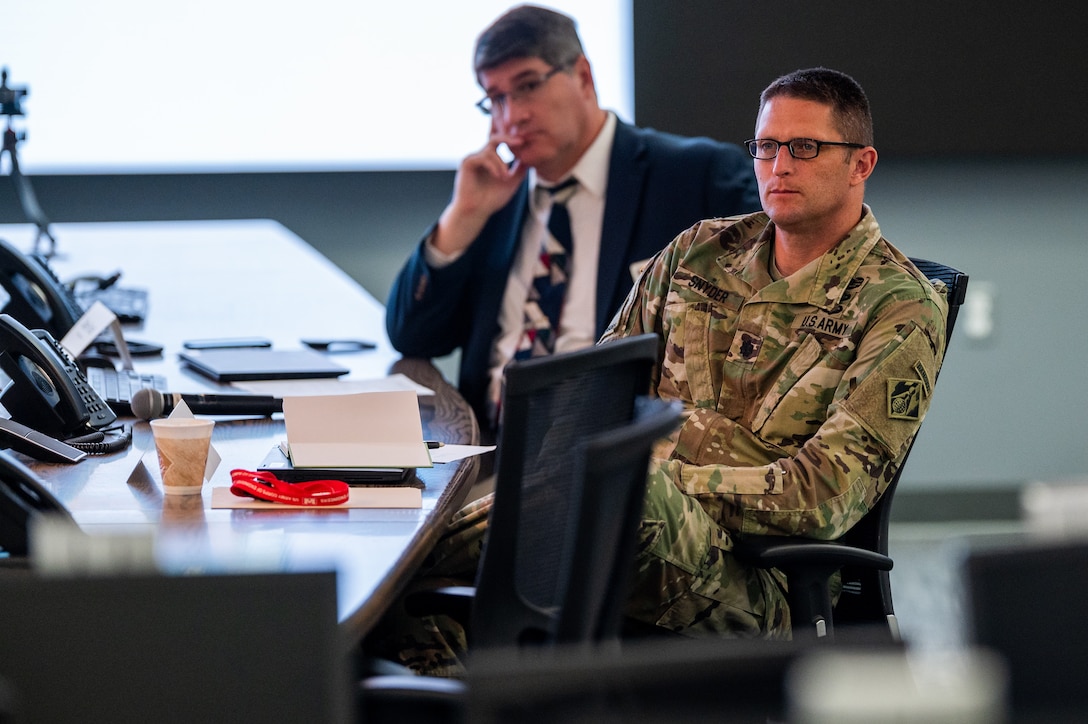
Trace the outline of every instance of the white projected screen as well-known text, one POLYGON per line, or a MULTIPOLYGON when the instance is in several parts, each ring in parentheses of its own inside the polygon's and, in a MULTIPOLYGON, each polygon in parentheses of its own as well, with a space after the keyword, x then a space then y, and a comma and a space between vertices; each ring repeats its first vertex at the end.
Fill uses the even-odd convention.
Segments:
MULTIPOLYGON (((17 146, 21 169, 27 173, 188 172, 453 168, 461 157, 484 144, 489 122, 473 105, 482 95, 472 72, 472 47, 479 32, 514 3, 507 0, 397 0, 382 2, 371 0, 188 0, 176 3, 122 0, 14 0, 4 3, 0 64, 9 70, 8 86, 29 88, 14 128, 27 135, 17 146)), ((627 120, 634 120, 630 0, 540 2, 574 16, 594 72, 601 103, 627 120)))

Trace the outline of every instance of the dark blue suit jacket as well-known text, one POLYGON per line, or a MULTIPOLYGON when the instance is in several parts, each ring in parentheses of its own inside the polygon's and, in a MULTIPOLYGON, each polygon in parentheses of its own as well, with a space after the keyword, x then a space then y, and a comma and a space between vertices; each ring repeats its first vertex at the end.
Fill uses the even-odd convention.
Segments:
MULTIPOLYGON (((750 156, 737 146, 700 138, 685 138, 619 123, 617 127, 611 157, 604 213, 598 275, 596 310, 597 336, 601 334, 631 289, 630 264, 651 257, 682 231, 702 219, 752 212, 760 207, 750 156)), ((434 358, 462 349, 458 388, 477 413, 482 429, 487 429, 487 396, 491 352, 499 327, 498 317, 510 269, 517 251, 528 203, 527 180, 505 207, 493 215, 478 238, 455 263, 438 270, 425 264, 422 242, 396 278, 387 303, 387 330, 394 348, 405 356, 434 358)))

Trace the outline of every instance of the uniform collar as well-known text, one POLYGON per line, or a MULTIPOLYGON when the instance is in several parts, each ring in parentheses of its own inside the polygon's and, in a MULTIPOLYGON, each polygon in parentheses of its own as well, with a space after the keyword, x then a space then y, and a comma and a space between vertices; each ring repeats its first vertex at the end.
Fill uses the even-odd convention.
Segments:
POLYGON ((795 302, 804 301, 814 306, 828 308, 836 306, 847 289, 847 282, 856 276, 861 265, 881 238, 881 230, 869 206, 863 204, 863 214, 858 223, 841 242, 827 252, 787 277, 776 281, 771 278, 768 267, 774 236, 774 227, 762 212, 755 217, 762 217, 765 225, 741 259, 736 259, 734 272, 757 291, 752 301, 795 302))

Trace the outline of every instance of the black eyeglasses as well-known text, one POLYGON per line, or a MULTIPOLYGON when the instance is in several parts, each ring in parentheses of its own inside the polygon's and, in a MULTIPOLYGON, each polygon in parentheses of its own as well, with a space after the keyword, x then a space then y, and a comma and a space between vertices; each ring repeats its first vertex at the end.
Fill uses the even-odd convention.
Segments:
POLYGON ((840 142, 822 141, 806 138, 797 138, 786 141, 766 139, 753 139, 745 142, 751 156, 760 160, 767 160, 774 159, 782 146, 787 146, 792 157, 799 159, 811 159, 817 157, 822 146, 837 146, 853 148, 866 148, 863 144, 840 142))
POLYGON ((546 73, 524 79, 517 84, 512 90, 506 93, 489 94, 475 104, 484 115, 491 115, 496 109, 501 110, 513 101, 529 100, 552 76, 565 69, 560 66, 553 68, 546 73))

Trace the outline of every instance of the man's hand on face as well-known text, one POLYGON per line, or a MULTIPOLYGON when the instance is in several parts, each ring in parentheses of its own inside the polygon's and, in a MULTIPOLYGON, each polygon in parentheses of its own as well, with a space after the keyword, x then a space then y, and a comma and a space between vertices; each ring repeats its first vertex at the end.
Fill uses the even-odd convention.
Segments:
POLYGON ((517 158, 518 140, 499 134, 493 134, 481 150, 465 158, 459 169, 454 191, 454 204, 461 200, 467 209, 481 208, 489 216, 506 204, 524 179, 527 169, 517 158), (499 147, 505 144, 515 156, 513 163, 508 165, 499 154, 499 147), (464 194, 465 199, 457 199, 464 194))
POLYGON ((495 132, 494 125, 489 140, 483 148, 463 159, 456 174, 453 197, 439 220, 439 225, 432 242, 437 250, 446 254, 458 253, 468 247, 480 232, 490 216, 507 204, 524 179, 528 169, 516 159, 520 140, 495 132), (499 147, 505 144, 516 157, 509 166, 499 154, 499 147))

